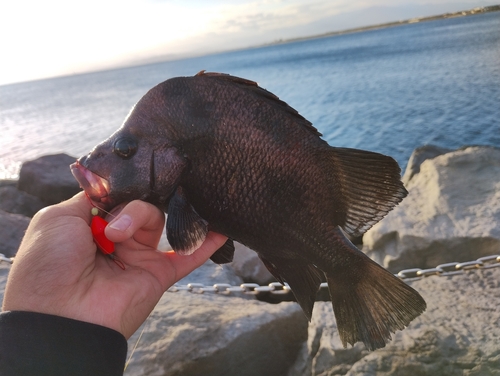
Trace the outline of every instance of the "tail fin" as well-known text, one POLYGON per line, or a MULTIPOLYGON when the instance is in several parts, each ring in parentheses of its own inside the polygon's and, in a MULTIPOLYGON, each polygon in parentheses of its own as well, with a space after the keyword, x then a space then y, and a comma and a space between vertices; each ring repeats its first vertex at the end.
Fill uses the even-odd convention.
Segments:
POLYGON ((349 342, 352 345, 361 340, 369 351, 384 347, 391 338, 391 333, 403 329, 426 309, 426 304, 423 298, 412 288, 360 252, 358 261, 354 267, 348 267, 336 268, 334 273, 326 273, 333 307, 341 340, 345 348, 349 342))

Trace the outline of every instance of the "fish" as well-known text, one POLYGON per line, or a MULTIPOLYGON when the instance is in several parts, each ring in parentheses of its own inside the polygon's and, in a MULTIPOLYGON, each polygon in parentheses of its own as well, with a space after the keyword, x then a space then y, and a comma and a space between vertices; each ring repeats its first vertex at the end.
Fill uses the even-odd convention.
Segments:
POLYGON ((90 198, 107 208, 136 199, 148 201, 167 213, 166 227, 167 239, 175 252, 188 256, 200 246, 209 230, 228 236, 228 241, 210 257, 217 264, 232 262, 235 241, 240 242, 256 252, 266 267, 279 282, 288 284, 307 319, 311 320, 316 295, 323 281, 327 281, 339 335, 344 347, 362 341, 368 350, 383 348, 391 339, 391 334, 403 329, 426 309, 426 303, 417 291, 365 255, 348 238, 360 236, 385 216, 408 194, 401 181, 400 168, 394 158, 370 151, 330 146, 312 124, 282 100, 253 81, 227 74, 202 71, 193 76, 171 78, 152 88, 136 104, 118 130, 71 166, 72 173, 90 198))

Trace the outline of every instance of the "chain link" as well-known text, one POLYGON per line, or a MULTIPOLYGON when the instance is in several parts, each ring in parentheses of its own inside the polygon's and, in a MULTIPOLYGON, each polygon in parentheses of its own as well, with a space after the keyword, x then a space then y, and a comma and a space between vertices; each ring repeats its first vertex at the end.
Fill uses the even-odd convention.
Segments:
POLYGON ((0 253, 0 265, 2 262, 5 263, 11 264, 13 263, 13 259, 15 258, 11 257, 10 258, 5 256, 4 254, 0 253))
MULTIPOLYGON (((426 269, 415 268, 402 270, 394 276, 406 281, 412 281, 435 275, 440 276, 449 276, 461 274, 468 270, 488 269, 500 266, 500 255, 492 255, 483 257, 473 261, 465 262, 453 262, 441 264, 434 268, 426 269)), ((232 293, 238 293, 256 295, 264 293, 269 293, 275 295, 285 295, 290 294, 291 290, 288 284, 283 285, 278 282, 273 282, 268 285, 263 286, 253 283, 245 283, 235 286, 228 284, 216 284, 212 286, 208 286, 198 283, 192 283, 185 285, 181 285, 175 284, 166 291, 170 292, 189 291, 189 292, 202 294, 207 292, 228 295, 232 293)), ((320 290, 329 288, 327 283, 321 283, 320 290)))
MULTIPOLYGON (((193 293, 213 293, 227 295, 238 293, 256 295, 267 293, 286 296, 290 294, 291 290, 288 284, 283 285, 278 282, 273 282, 267 285, 261 285, 254 283, 245 283, 238 285, 234 285, 223 283, 219 283, 209 286, 199 283, 190 283, 186 285, 175 284, 166 291, 171 292, 187 291, 193 293)), ((426 269, 414 268, 402 270, 394 275, 405 281, 412 281, 435 275, 440 276, 450 276, 464 273, 464 271, 471 270, 487 269, 500 266, 500 255, 489 255, 470 262, 452 262, 438 265, 434 268, 426 269)), ((14 257, 7 257, 0 253, 0 263, 4 262, 10 264, 14 262, 14 257)), ((328 288, 327 283, 321 283, 320 290, 328 288)))
POLYGON ((486 256, 473 261, 465 262, 453 262, 441 264, 434 268, 426 269, 415 268, 402 270, 394 275, 404 280, 414 280, 423 278, 431 275, 446 276, 461 274, 466 270, 479 269, 486 269, 500 266, 500 255, 492 255, 486 256))

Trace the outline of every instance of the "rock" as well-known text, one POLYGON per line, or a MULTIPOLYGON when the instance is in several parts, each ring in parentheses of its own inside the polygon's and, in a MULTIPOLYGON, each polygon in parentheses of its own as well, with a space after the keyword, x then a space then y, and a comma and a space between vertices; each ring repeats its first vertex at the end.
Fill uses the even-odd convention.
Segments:
POLYGON ((275 280, 275 279, 265 266, 256 253, 242 244, 235 242, 235 252, 233 262, 229 264, 234 269, 236 274, 242 278, 246 282, 257 283, 261 285, 266 285, 275 280))
POLYGON ((9 271, 10 271, 10 264, 0 262, 0 308, 2 305, 4 296, 5 288, 9 271))
POLYGON ((23 191, 18 190, 14 185, 8 185, 6 186, 0 187, 0 210, 15 214, 21 214, 30 217, 47 205, 38 198, 23 191))
POLYGON ((316 302, 314 306, 312 319, 309 325, 307 342, 304 343, 295 364, 289 371, 288 376, 344 374, 348 371, 353 364, 369 353, 360 342, 354 346, 344 349, 339 337, 335 321, 331 302, 316 302))
MULTIPOLYGON (((307 320, 297 304, 288 302, 275 305, 228 296, 191 294, 186 292, 165 294, 146 323, 140 342, 124 375, 240 375, 284 375, 294 361, 301 344, 307 337, 307 320)), ((140 334, 141 328, 129 341, 129 349, 133 348, 140 334)))
POLYGON ((367 232, 363 238, 363 250, 373 259, 394 272, 410 267, 429 268, 444 263, 456 261, 468 261, 498 252, 500 245, 500 149, 492 147, 468 147, 425 160, 420 167, 420 171, 409 180, 407 187, 409 194, 389 215, 367 232))
POLYGON ((30 218, 19 214, 13 214, 0 210, 0 252, 6 256, 11 257, 15 255, 18 249, 25 232, 30 222, 30 218))
POLYGON ((207 260, 204 264, 179 281, 177 284, 182 285, 186 285, 190 283, 200 283, 206 286, 212 286, 217 283, 225 283, 237 286, 244 282, 243 281, 228 264, 218 265, 209 260, 207 260))
POLYGON ((166 235, 166 227, 164 227, 162 235, 159 241, 159 243, 157 249, 163 251, 172 250, 172 248, 168 242, 166 235))
POLYGON ((423 162, 428 159, 432 159, 438 156, 446 153, 452 151, 452 149, 444 148, 432 145, 426 145, 421 147, 416 148, 411 155, 409 160, 404 174, 402 178, 403 183, 406 185, 408 184, 412 177, 420 172, 420 167, 423 162))
POLYGON ((70 198, 81 190, 78 184, 72 175, 69 166, 72 163, 77 159, 66 154, 57 154, 44 156, 34 160, 23 163, 20 172, 18 186, 19 189, 39 198, 46 203, 50 205, 63 201, 70 198))
POLYGON ((17 180, 9 179, 0 179, 0 187, 15 186, 13 187, 17 186, 18 181, 17 180))
MULTIPOLYGON (((165 293, 148 320, 129 340, 129 350, 133 349, 141 336, 137 350, 133 355, 124 375, 222 375, 252 375, 263 374, 284 375, 295 359, 296 355, 307 334, 307 321, 299 306, 295 303, 270 304, 257 301, 253 295, 231 293, 231 295, 208 293, 203 294, 182 291, 165 293)), ((207 287, 217 283, 227 283, 237 286, 243 282, 235 273, 230 265, 217 265, 208 260, 205 264, 180 281, 177 285, 185 285, 189 283, 201 283, 207 287)))
POLYGON ((412 287, 419 291, 427 302, 428 307, 426 312, 412 322, 405 330, 397 332, 386 347, 372 352, 365 351, 364 345, 358 343, 354 347, 342 348, 335 325, 328 319, 334 315, 330 303, 317 302, 313 312, 313 317, 308 332, 309 338, 303 347, 296 363, 291 369, 288 376, 331 375, 396 375, 500 375, 500 286, 500 266, 447 277, 435 276, 412 282, 412 287))

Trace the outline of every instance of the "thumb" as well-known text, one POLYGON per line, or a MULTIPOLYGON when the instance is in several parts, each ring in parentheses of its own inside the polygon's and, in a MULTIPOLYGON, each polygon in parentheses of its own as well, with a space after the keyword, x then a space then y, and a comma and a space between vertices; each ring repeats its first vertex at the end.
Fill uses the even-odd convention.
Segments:
POLYGON ((107 226, 105 230, 105 234, 108 239, 114 242, 122 242, 132 237, 138 230, 142 230, 150 235, 145 239, 150 246, 149 236, 159 239, 163 230, 165 219, 164 213, 151 204, 138 200, 128 203, 107 226))

